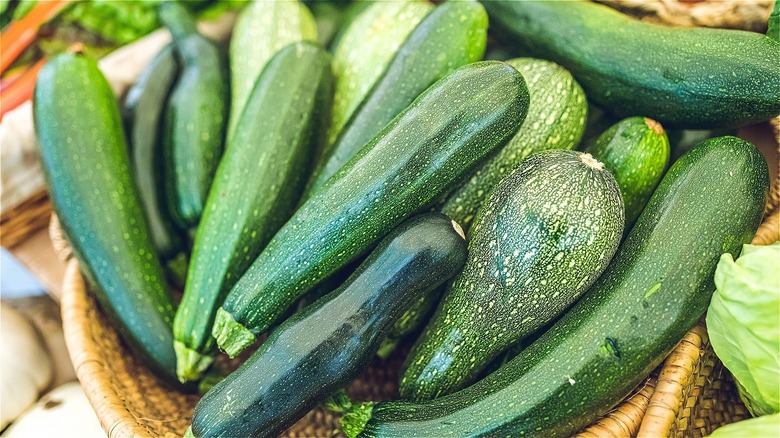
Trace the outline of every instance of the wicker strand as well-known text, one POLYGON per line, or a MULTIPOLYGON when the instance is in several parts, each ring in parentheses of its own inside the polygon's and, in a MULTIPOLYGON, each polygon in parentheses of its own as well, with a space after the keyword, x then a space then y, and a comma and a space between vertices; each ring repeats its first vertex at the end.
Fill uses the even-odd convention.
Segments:
POLYGON ((634 394, 621 403, 618 407, 608 413, 602 418, 595 423, 589 426, 574 436, 574 438, 626 437, 635 435, 647 410, 650 398, 656 388, 657 380, 657 376, 651 375, 638 387, 634 394))

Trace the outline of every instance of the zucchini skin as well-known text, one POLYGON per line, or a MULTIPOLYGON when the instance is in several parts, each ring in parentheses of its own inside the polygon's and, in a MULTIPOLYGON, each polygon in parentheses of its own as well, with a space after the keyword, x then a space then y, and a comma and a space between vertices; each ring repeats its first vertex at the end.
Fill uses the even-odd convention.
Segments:
POLYGON ((256 82, 269 60, 281 49, 291 43, 302 41, 317 42, 317 28, 315 20, 308 8, 299 0, 287 1, 250 1, 239 15, 232 33, 229 50, 230 78, 230 111, 226 138, 230 139, 234 132, 256 82))
POLYGON ((217 315, 213 334, 222 350, 233 356, 254 341, 254 336, 268 328, 293 302, 325 278, 369 249, 375 242, 410 215, 430 205, 504 142, 518 129, 527 111, 528 93, 523 79, 516 70, 501 62, 483 62, 463 66, 432 86, 399 115, 319 190, 303 204, 281 229, 230 292, 217 315), (468 89, 472 96, 466 101, 459 96, 468 89))
POLYGON ((676 28, 640 21, 605 6, 586 1, 555 2, 526 0, 484 2, 497 36, 532 55, 546 58, 565 66, 583 86, 588 97, 601 106, 620 117, 643 115, 658 121, 668 128, 720 129, 740 126, 768 119, 780 113, 780 43, 762 34, 744 31, 701 28, 676 28))
POLYGON ((182 232, 174 222, 168 210, 163 187, 163 161, 161 124, 169 95, 178 75, 179 67, 171 45, 166 45, 147 65, 134 85, 129 89, 121 110, 129 147, 131 164, 134 178, 143 207, 153 245, 162 259, 167 260, 187 249, 186 239, 182 232))
POLYGON ((463 270, 454 280, 434 315, 408 355, 401 373, 399 392, 403 399, 422 401, 449 394, 471 383, 498 354, 527 337, 560 315, 588 289, 605 269, 617 249, 622 236, 625 222, 624 209, 618 186, 612 175, 589 155, 579 152, 554 150, 533 154, 495 187, 480 210, 469 233, 469 258, 463 270))
POLYGON ((479 61, 483 56, 487 40, 487 15, 483 7, 476 1, 447 2, 437 7, 421 21, 399 48, 382 75, 344 126, 333 143, 328 146, 313 173, 306 194, 310 194, 318 189, 394 118, 432 84, 460 66, 479 61))
POLYGON ((175 382, 175 359, 171 329, 174 307, 165 282, 160 262, 151 243, 138 192, 132 179, 132 173, 118 105, 110 87, 94 61, 78 54, 66 53, 54 57, 41 69, 34 91, 34 118, 41 159, 51 201, 62 228, 98 300, 127 344, 154 372, 169 381, 175 382))
POLYGON ((222 154, 227 116, 229 92, 228 87, 229 76, 224 53, 216 44, 198 33, 192 16, 178 2, 164 2, 160 7, 160 18, 173 34, 173 44, 176 54, 180 59, 182 71, 169 99, 164 128, 164 146, 166 191, 171 212, 176 223, 184 229, 196 226, 200 218, 213 177, 222 154))
POLYGON ((668 164, 671 152, 669 140, 661 125, 656 121, 642 117, 629 117, 613 125, 600 135, 595 142, 584 149, 602 163, 616 179, 624 202, 626 213, 626 233, 641 213, 661 179, 668 164))
POLYGON ((468 232, 479 209, 486 200, 489 193, 503 178, 514 170, 532 153, 552 149, 571 150, 577 145, 583 134, 588 107, 584 92, 568 71, 553 62, 531 58, 518 58, 505 61, 518 70, 526 79, 530 95, 530 101, 528 113, 523 124, 515 135, 498 153, 466 179, 463 185, 450 194, 440 210, 457 222, 468 232))
POLYGON ((195 381, 211 362, 214 344, 211 332, 215 314, 225 296, 276 232, 292 214, 305 184, 305 176, 310 167, 312 154, 322 137, 316 129, 329 114, 320 108, 329 108, 332 84, 330 58, 325 50, 313 43, 300 42, 287 45, 272 58, 259 78, 219 166, 196 234, 185 289, 173 326, 179 367, 179 379, 195 381))
POLYGON ((361 437, 400 436, 568 436, 590 423, 617 404, 656 367, 706 310, 714 287, 713 274, 721 253, 738 254, 742 244, 750 241, 760 223, 769 185, 766 161, 752 144, 734 137, 720 137, 701 143, 671 167, 606 271, 597 282, 565 316, 513 360, 474 385, 451 395, 425 403, 389 402, 376 404, 361 437))
POLYGON ((191 427, 195 436, 277 436, 293 424, 326 397, 347 385, 368 366, 390 325, 418 296, 423 296, 458 272, 466 259, 466 242, 447 217, 438 213, 428 213, 409 219, 388 235, 342 286, 304 309, 280 325, 251 357, 237 370, 207 393, 195 408, 191 427))

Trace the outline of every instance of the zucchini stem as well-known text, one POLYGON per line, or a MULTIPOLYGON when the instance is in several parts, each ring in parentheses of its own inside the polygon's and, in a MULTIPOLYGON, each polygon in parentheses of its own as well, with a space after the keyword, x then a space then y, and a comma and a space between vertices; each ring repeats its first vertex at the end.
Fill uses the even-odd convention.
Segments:
POLYGON ((217 341, 219 348, 227 354, 232 359, 255 341, 255 335, 244 326, 233 319, 232 315, 220 307, 217 312, 213 329, 212 334, 217 341))
POLYGON ((375 402, 362 402, 358 403, 353 403, 349 411, 344 414, 340 420, 340 422, 343 432, 350 438, 355 438, 363 431, 367 423, 371 419, 374 403, 375 402))
POLYGON ((210 366, 214 358, 208 355, 203 355, 197 351, 189 348, 183 343, 179 341, 174 341, 174 349, 177 359, 177 376, 182 383, 199 380, 206 369, 210 366))

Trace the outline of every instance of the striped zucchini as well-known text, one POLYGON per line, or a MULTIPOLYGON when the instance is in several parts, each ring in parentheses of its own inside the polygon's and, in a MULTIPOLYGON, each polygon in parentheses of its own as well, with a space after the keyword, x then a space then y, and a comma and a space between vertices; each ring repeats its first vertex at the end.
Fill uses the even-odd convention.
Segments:
POLYGON ((587 111, 587 103, 583 90, 567 70, 552 62, 530 58, 516 58, 506 62, 521 73, 527 81, 530 97, 530 103, 527 117, 520 129, 501 151, 471 175, 462 186, 449 195, 441 210, 468 231, 480 206, 484 203, 488 194, 499 181, 514 170, 532 153, 550 149, 572 150, 579 141, 584 129, 587 111))
POLYGON ((583 150, 591 154, 605 166, 616 179, 623 199, 626 211, 626 233, 640 214, 661 179, 669 161, 670 147, 668 138, 662 126, 656 121, 642 117, 630 117, 615 124, 601 134, 593 144, 583 150))
POLYGON ((333 105, 330 126, 326 148, 333 143, 341 130, 375 84, 380 79, 399 48, 422 19, 433 9, 433 5, 427 1, 409 0, 386 2, 362 2, 366 5, 347 27, 333 51, 334 89, 333 105))
POLYGON ((252 91, 265 66, 275 53, 289 44, 303 40, 317 42, 316 22, 307 7, 298 0, 287 0, 283 1, 250 1, 239 15, 232 33, 229 52, 231 96, 230 113, 226 138, 232 137, 252 91))
POLYGON ((476 384, 451 395, 425 403, 391 401, 362 407, 364 421, 354 415, 347 422, 347 430, 360 432, 361 437, 420 437, 533 436, 564 437, 591 423, 618 403, 656 367, 703 314, 714 290, 713 273, 722 253, 738 254, 742 244, 750 241, 760 223, 769 185, 766 161, 752 144, 734 137, 721 137, 701 143, 671 167, 606 271, 597 282, 565 316, 513 360, 476 384))
POLYGON ((265 330, 298 298, 322 280, 374 245, 376 241, 411 214, 429 205, 511 136, 521 124, 527 110, 528 94, 522 77, 510 66, 497 62, 483 62, 462 67, 436 83, 395 119, 319 190, 303 204, 281 229, 230 292, 217 315, 213 333, 220 347, 232 357, 254 341, 255 335, 265 330), (460 97, 468 91, 470 99, 460 97))
POLYGON ((213 341, 211 330, 215 313, 227 293, 275 233, 292 214, 305 183, 305 177, 320 133, 311 134, 327 113, 331 92, 330 56, 317 45, 305 41, 286 46, 271 59, 258 80, 216 174, 214 184, 207 200, 204 214, 196 234, 185 290, 173 326, 178 364, 177 371, 181 381, 196 380, 212 360, 213 341))
POLYGON ((605 269, 618 247, 624 228, 624 209, 617 183, 608 171, 588 154, 570 151, 547 151, 532 155, 497 185, 479 211, 469 235, 469 257, 466 265, 445 295, 436 313, 407 357, 401 376, 399 391, 402 398, 417 401, 427 400, 451 393, 472 382, 483 368, 505 349, 522 340, 558 316, 580 297, 605 269))
POLYGON ((480 60, 484 53, 487 35, 487 16, 483 7, 475 1, 457 1, 440 5, 424 18, 400 47, 384 73, 364 99, 360 107, 354 112, 333 143, 328 146, 314 171, 307 190, 307 196, 318 189, 399 113, 432 84, 460 66, 480 60))

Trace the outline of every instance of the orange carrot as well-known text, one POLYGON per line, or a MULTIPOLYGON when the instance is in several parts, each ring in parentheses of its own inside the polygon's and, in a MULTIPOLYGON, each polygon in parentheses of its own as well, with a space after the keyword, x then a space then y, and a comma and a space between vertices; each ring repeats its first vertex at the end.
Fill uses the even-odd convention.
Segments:
POLYGON ((41 26, 55 16, 71 3, 74 0, 50 0, 48 1, 40 1, 21 19, 11 23, 0 36, 0 72, 4 72, 19 55, 34 41, 41 26))
POLYGON ((12 110, 31 98, 37 78, 39 72, 48 59, 44 58, 37 62, 31 67, 23 73, 7 87, 0 90, 0 121, 6 113, 12 110))

